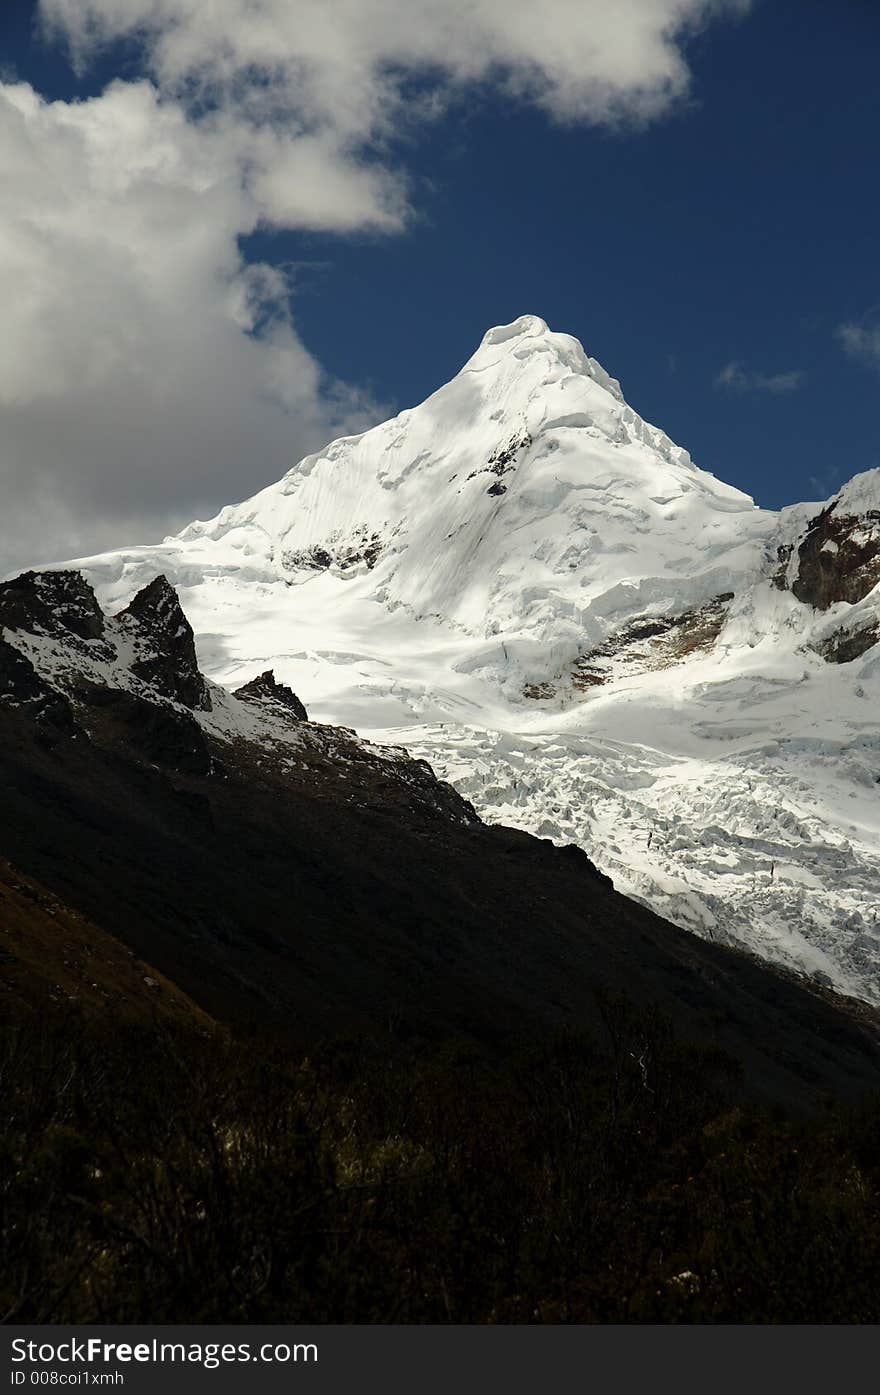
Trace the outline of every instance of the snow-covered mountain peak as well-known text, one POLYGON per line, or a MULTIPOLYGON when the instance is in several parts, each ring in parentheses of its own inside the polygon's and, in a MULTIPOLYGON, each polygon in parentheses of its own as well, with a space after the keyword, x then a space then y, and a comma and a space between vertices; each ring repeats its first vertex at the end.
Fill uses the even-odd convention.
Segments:
MULTIPOLYGON (((298 463, 275 485, 166 541, 171 551, 212 543, 216 565, 236 564, 252 576, 301 585, 323 571, 387 608, 403 608, 479 640, 501 636, 527 660, 527 681, 541 681, 559 664, 637 610, 681 602, 699 604, 731 588, 731 577, 756 563, 769 524, 748 496, 696 468, 687 453, 628 406, 618 385, 572 336, 554 332, 537 315, 489 330, 457 376, 419 405, 357 437, 343 438, 298 463)), ((494 662, 494 651, 468 657, 476 668, 494 662)))
MULTIPOLYGON (((777 517, 756 508, 750 497, 695 466, 687 452, 627 405, 619 386, 573 336, 555 332, 535 315, 490 329, 457 375, 422 403, 358 436, 342 438, 302 460, 273 485, 155 547, 110 554, 83 564, 110 605, 121 605, 159 571, 179 586, 219 594, 250 611, 275 595, 281 611, 344 615, 345 646, 355 652, 394 615, 430 631, 446 650, 444 688, 458 689, 475 675, 494 693, 518 704, 549 684, 565 688, 581 656, 596 656, 635 623, 642 627, 711 608, 708 644, 726 620, 726 598, 762 569, 777 517)), ((206 619, 214 644, 227 652, 215 619, 206 619)), ((274 645, 250 660, 272 662, 279 657, 274 645)), ((430 705, 444 704, 430 682, 430 705)), ((185 601, 201 616, 198 595, 185 601)))
POLYGON ((298 463, 279 482, 157 546, 126 549, 78 562, 107 610, 119 611, 160 572, 177 588, 194 628, 199 663, 208 676, 233 689, 268 671, 300 694, 314 717, 369 731, 380 741, 403 742, 431 761, 487 814, 555 839, 578 842, 623 887, 677 921, 717 938, 736 940, 879 1000, 880 942, 877 913, 880 753, 875 716, 880 680, 880 470, 858 476, 829 501, 770 512, 694 464, 687 452, 628 405, 617 382, 571 337, 528 315, 488 331, 458 374, 419 405, 356 437, 341 438, 298 463))
MULTIPOLYGON (((621 482, 631 473, 633 485, 657 486, 657 464, 670 467, 675 483, 681 470, 694 474, 703 489, 723 499, 725 508, 753 509, 752 500, 693 467, 689 453, 645 421, 625 401, 619 385, 574 337, 551 331, 544 320, 528 314, 507 325, 491 328, 458 374, 421 404, 358 436, 341 438, 297 463, 278 482, 242 504, 226 508, 213 520, 191 524, 179 538, 222 537, 252 523, 279 540, 291 533, 315 532, 321 523, 310 509, 307 527, 298 528, 303 506, 323 484, 332 484, 336 516, 359 506, 362 513, 378 512, 408 516, 419 494, 430 494, 432 506, 487 471, 500 477, 544 459, 565 444, 569 456, 574 450, 576 483, 585 484, 601 473, 594 449, 579 450, 591 440, 617 447, 637 445, 659 457, 653 474, 638 468, 639 460, 623 451, 614 471, 621 482), (441 472, 449 467, 445 483, 458 486, 455 491, 442 489, 441 472)), ((509 479, 488 496, 497 500, 509 491, 509 479)), ((478 485, 468 492, 476 498, 478 485)))

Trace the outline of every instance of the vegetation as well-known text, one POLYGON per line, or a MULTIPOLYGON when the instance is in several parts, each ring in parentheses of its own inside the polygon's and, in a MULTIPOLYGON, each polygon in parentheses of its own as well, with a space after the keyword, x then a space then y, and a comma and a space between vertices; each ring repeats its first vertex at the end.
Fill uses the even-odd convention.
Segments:
POLYGON ((712 1051, 679 1042, 659 1017, 610 1001, 603 1003, 604 1040, 569 1035, 494 1060, 463 1043, 333 1042, 303 1059, 284 1047, 168 1026, 74 1019, 54 1024, 16 1023, 2 1029, 0 1077, 5 1122, 0 1149, 0 1316, 15 1322, 880 1322, 880 1107, 846 1112, 829 1107, 820 1119, 796 1122, 741 1101, 734 1062, 712 1051))

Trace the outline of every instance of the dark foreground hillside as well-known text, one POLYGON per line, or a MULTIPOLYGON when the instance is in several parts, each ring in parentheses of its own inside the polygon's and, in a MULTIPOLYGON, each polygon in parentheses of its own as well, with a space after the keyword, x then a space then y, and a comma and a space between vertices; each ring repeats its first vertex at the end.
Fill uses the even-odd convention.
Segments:
POLYGON ((422 1048, 364 1038, 324 1045, 305 1058, 288 1050, 168 1025, 71 1018, 41 1028, 31 1019, 0 1031, 0 1068, 6 1125, 0 1145, 0 1311, 8 1322, 466 1322, 475 1323, 620 1322, 880 1322, 880 1110, 839 1110, 799 1124, 736 1100, 736 1065, 716 1052, 677 1041, 657 1014, 603 999, 604 1045, 582 1034, 547 1038, 494 1060, 465 1042, 422 1048))

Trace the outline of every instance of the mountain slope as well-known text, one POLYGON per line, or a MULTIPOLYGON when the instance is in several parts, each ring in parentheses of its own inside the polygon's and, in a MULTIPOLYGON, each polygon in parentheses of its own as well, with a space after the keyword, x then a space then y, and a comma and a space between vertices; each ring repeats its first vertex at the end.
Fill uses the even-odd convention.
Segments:
POLYGON ((96 926, 42 886, 0 857, 0 997, 5 1018, 14 1020, 22 1006, 43 1021, 54 1007, 61 1014, 73 1007, 114 1017, 168 1021, 204 1030, 211 1024, 207 1015, 172 982, 165 978, 152 964, 142 961, 114 935, 96 926))
MULTIPOLYGON (((355 1030, 467 1035, 487 1044, 561 1025, 599 1025, 598 988, 660 1007, 690 1038, 709 1039, 741 1059, 748 1090, 798 1106, 814 1105, 826 1091, 856 1097, 880 1081, 880 1033, 875 1019, 750 959, 682 932, 617 893, 577 847, 561 848, 508 828, 485 826, 461 797, 401 751, 373 748, 346 731, 305 721, 296 697, 265 674, 235 696, 200 678, 187 621, 165 579, 153 581, 122 614, 104 617, 78 573, 29 574, 0 586, 0 780, 0 849, 68 924, 85 916, 99 939, 111 935, 220 1022, 280 1030, 300 1042, 355 1030)), ((43 935, 47 955, 64 954, 65 936, 43 935)))
POLYGON ((860 475, 833 500, 771 513, 706 472, 625 403, 618 384, 572 339, 527 316, 489 333, 459 375, 420 406, 303 461, 274 486, 155 547, 129 549, 78 562, 106 605, 120 607, 160 570, 178 587, 195 629, 199 658, 208 676, 232 688, 270 665, 322 719, 354 724, 380 742, 404 743, 457 785, 483 814, 563 842, 577 842, 624 889, 676 921, 719 941, 739 944, 874 1001, 880 1001, 878 734, 880 599, 880 471, 860 475))

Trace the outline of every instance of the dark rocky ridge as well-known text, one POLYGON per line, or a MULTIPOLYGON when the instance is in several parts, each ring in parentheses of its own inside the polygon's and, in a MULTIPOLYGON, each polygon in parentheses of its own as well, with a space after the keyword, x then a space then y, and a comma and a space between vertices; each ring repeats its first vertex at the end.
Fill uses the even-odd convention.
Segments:
POLYGON ((51 691, 46 683, 40 679, 33 665, 27 657, 4 639, 0 638, 0 701, 5 705, 32 703, 46 697, 51 691))
POLYGON ((308 721, 308 715, 305 707, 295 693, 287 686, 276 681, 273 670, 269 669, 235 691, 234 696, 243 701, 259 703, 268 709, 300 721, 308 721))
POLYGON ((189 711, 176 710, 167 703, 157 703, 135 692, 112 686, 84 682, 77 689, 80 721, 89 740, 105 749, 137 751, 139 758, 159 768, 172 769, 184 774, 209 774, 214 766, 208 739, 195 718, 189 711))
MULTIPOLYGON (((64 905, 115 937, 219 1021, 282 1032, 304 1044, 342 1032, 387 1030, 434 1036, 464 1035, 491 1048, 512 1037, 573 1025, 601 1028, 595 990, 603 988, 661 1008, 691 1038, 711 1040, 742 1060, 747 1090, 798 1107, 811 1107, 827 1092, 856 1096, 880 1083, 877 1016, 742 955, 695 938, 617 894, 582 852, 479 821, 470 806, 420 762, 366 747, 344 730, 296 721, 290 728, 289 745, 217 738, 211 719, 162 696, 76 680, 72 656, 65 681, 71 685, 72 730, 47 746, 29 703, 0 700, 0 853, 64 905)), ((182 682, 193 678, 184 644, 182 682)))
POLYGON ((50 744, 61 737, 75 735, 76 729, 72 710, 67 699, 43 680, 29 659, 0 636, 0 707, 23 709, 32 723, 35 734, 41 742, 50 744))
MULTIPOLYGON (((62 570, 26 573, 0 585, 0 629, 37 638, 47 637, 57 642, 66 653, 72 673, 82 658, 109 665, 119 660, 118 641, 122 634, 134 652, 128 670, 163 697, 194 709, 209 711, 211 703, 207 684, 198 667, 192 628, 181 608, 177 594, 163 575, 138 592, 128 607, 109 622, 101 610, 91 586, 78 571, 62 570)), ((11 684, 13 660, 9 656, 3 661, 11 684)), ((19 656, 17 684, 25 682, 19 656)))
MULTIPOLYGON (((0 629, 48 636, 68 642, 78 639, 86 641, 102 640, 105 632, 105 619, 92 589, 80 572, 68 571, 27 572, 0 585, 0 629)), ((98 651, 108 655, 111 651, 105 648, 98 651)))
POLYGON ((139 653, 130 670, 165 696, 192 709, 210 710, 211 703, 207 685, 198 667, 193 630, 180 605, 177 593, 164 576, 160 575, 137 594, 130 604, 117 618, 126 627, 135 641, 139 653))

